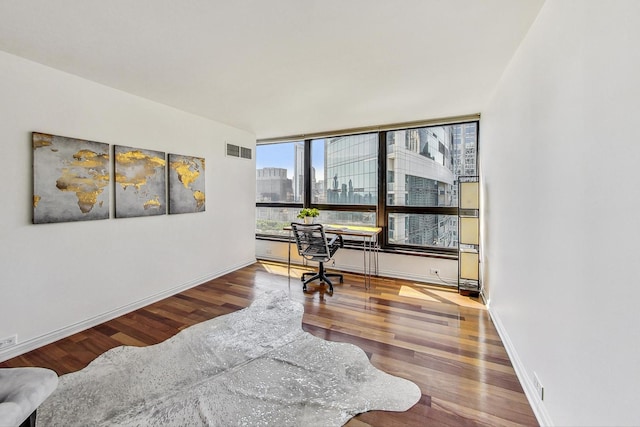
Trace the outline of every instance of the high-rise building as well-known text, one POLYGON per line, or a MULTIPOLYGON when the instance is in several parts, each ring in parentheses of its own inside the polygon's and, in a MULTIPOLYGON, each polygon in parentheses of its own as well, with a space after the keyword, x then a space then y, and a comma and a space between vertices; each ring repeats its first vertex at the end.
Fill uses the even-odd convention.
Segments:
POLYGON ((324 149, 324 174, 326 197, 327 203, 334 204, 376 204, 378 187, 377 182, 377 158, 378 154, 377 141, 377 134, 361 134, 330 138, 326 139, 324 149))
POLYGON ((262 202, 290 202, 293 198, 292 180, 287 177, 287 169, 271 167, 256 170, 257 176, 257 201, 262 202))
POLYGON ((293 186, 294 202, 303 202, 304 192, 304 142, 296 142, 293 144, 294 150, 294 163, 293 186))
MULTIPOLYGON (((451 155, 451 127, 446 126, 392 131, 387 133, 387 204, 393 206, 418 206, 425 207, 452 206, 452 189, 455 183, 451 155)), ((454 246, 456 242, 454 230, 456 225, 451 217, 442 215, 398 213, 389 215, 389 243, 428 246, 454 246)))

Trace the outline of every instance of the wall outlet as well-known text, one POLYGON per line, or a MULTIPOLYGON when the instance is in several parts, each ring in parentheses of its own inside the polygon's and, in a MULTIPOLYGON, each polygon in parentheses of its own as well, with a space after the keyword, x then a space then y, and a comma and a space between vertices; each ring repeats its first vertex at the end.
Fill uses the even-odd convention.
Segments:
POLYGON ((12 336, 1 339, 0 340, 0 350, 13 346, 17 344, 17 334, 12 335, 12 336))
POLYGON ((538 377, 536 373, 534 371, 533 376, 533 380, 534 386, 541 401, 544 400, 544 388, 538 377))
POLYGON ((440 270, 437 268, 431 268, 430 270, 430 274, 436 276, 440 274, 440 270))

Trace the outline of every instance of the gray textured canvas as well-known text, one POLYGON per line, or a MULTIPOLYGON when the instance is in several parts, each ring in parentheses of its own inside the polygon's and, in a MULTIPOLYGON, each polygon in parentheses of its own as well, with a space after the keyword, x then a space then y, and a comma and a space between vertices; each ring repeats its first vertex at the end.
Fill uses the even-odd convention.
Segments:
POLYGON ((164 152, 115 145, 114 149, 115 201, 115 214, 116 218, 162 215, 166 213, 166 161, 164 152))
POLYGON ((33 152, 33 224, 92 220, 105 219, 109 218, 109 144, 34 132, 32 136, 33 152))
POLYGON ((197 157, 174 154, 168 154, 169 166, 169 214, 176 214, 201 212, 205 211, 205 159, 197 157))

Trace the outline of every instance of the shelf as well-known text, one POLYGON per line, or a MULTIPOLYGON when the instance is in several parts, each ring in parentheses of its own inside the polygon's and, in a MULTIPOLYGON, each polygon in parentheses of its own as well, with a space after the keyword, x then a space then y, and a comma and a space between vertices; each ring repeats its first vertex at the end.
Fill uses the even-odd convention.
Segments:
POLYGON ((481 289, 479 264, 480 260, 480 240, 479 205, 480 197, 478 177, 460 177, 458 184, 459 205, 458 212, 458 234, 459 238, 458 247, 458 289, 460 293, 467 294, 475 294, 479 293, 481 289))

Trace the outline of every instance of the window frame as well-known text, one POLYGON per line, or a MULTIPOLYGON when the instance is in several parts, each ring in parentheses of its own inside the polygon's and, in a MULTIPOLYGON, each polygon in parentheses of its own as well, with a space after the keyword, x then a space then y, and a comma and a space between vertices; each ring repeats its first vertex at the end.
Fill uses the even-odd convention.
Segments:
MULTIPOLYGON (((428 127, 451 126, 475 123, 476 129, 476 172, 479 168, 480 126, 479 114, 474 116, 442 121, 428 121, 393 125, 377 128, 365 128, 351 131, 319 133, 302 137, 274 138, 268 140, 258 141, 256 145, 280 143, 285 143, 295 141, 304 142, 304 186, 303 203, 256 202, 256 207, 296 208, 301 209, 307 207, 322 210, 353 212, 373 212, 376 216, 376 225, 382 229, 378 237, 381 252, 408 254, 453 259, 458 258, 458 247, 451 248, 425 245, 421 246, 405 244, 389 243, 389 214, 452 215, 458 216, 458 206, 445 207, 437 206, 396 206, 388 204, 387 183, 387 135, 388 131, 417 129, 428 127), (377 132, 378 138, 378 161, 377 170, 378 182, 377 203, 372 205, 360 205, 317 203, 312 203, 311 163, 311 147, 312 141, 321 138, 330 138, 340 136, 347 136, 377 132)), ((280 236, 256 233, 256 238, 267 240, 287 240, 280 236)), ((460 139, 465 140, 465 132, 461 131, 460 139)), ((464 161, 466 153, 460 153, 464 161)))

